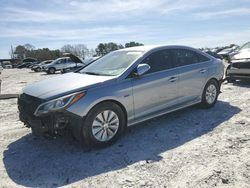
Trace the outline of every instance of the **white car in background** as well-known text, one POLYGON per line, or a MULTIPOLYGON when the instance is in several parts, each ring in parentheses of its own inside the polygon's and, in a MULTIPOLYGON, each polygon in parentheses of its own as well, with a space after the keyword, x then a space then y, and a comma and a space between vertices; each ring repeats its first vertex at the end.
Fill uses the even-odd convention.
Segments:
POLYGON ((63 54, 64 57, 59 58, 53 61, 49 64, 46 65, 42 67, 42 70, 48 73, 49 74, 53 74, 57 71, 61 71, 66 68, 69 68, 77 66, 85 65, 82 59, 81 59, 74 55, 69 53, 67 53, 63 54))
POLYGON ((2 64, 3 68, 8 69, 9 69, 13 68, 12 64, 8 61, 4 61, 2 64))
POLYGON ((241 47, 237 54, 234 55, 231 59, 227 68, 226 73, 226 78, 228 82, 234 82, 237 80, 245 80, 250 81, 250 42, 248 42, 241 47))

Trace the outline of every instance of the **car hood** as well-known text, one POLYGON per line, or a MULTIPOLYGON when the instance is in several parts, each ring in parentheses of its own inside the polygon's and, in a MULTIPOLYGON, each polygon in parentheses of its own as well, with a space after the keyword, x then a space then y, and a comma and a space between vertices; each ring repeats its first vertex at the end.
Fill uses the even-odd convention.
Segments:
POLYGON ((57 76, 40 81, 31 84, 25 87, 23 90, 24 93, 29 95, 43 99, 57 98, 55 97, 60 96, 61 96, 65 94, 68 94, 93 87, 97 85, 97 84, 101 84, 109 80, 111 80, 115 78, 116 77, 110 76, 99 76, 91 75, 76 73, 68 73, 63 75, 57 76))
POLYGON ((233 59, 237 59, 235 60, 240 59, 250 59, 250 49, 242 49, 244 50, 240 50, 238 54, 237 52, 237 54, 233 56, 233 59))

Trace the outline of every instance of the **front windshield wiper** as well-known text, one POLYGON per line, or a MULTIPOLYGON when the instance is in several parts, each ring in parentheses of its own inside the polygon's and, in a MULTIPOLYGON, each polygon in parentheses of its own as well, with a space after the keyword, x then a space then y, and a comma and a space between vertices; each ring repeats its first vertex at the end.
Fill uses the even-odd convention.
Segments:
POLYGON ((112 76, 114 75, 104 74, 93 72, 82 72, 80 73, 91 75, 105 76, 112 76))
POLYGON ((101 74, 93 72, 82 72, 83 74, 96 75, 101 75, 101 74))

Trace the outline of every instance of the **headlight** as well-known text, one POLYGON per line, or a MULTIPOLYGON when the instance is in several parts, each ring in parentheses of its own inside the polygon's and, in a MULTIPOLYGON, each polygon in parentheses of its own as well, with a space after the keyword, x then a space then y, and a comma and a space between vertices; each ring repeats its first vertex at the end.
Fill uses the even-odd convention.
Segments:
POLYGON ((80 92, 76 93, 55 99, 44 103, 39 106, 36 110, 34 114, 36 116, 38 116, 43 115, 49 113, 47 112, 55 111, 63 109, 65 109, 76 102, 81 98, 84 96, 85 96, 86 92, 80 92))

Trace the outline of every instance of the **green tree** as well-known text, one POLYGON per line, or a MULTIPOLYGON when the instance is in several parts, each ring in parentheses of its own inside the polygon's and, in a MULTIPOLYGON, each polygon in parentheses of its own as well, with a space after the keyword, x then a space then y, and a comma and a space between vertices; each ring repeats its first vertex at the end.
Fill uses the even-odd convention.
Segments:
POLYGON ((120 43, 119 45, 113 42, 108 42, 110 43, 101 43, 97 46, 96 51, 96 52, 98 56, 102 56, 110 52, 120 49, 124 48, 120 43))
POLYGON ((36 59, 40 61, 49 60, 53 60, 58 58, 62 56, 62 52, 61 54, 60 50, 51 50, 47 48, 43 48, 41 49, 31 50, 26 52, 27 57, 31 57, 36 59))
POLYGON ((132 41, 125 44, 125 46, 126 48, 138 46, 143 46, 144 44, 138 42, 132 41))
POLYGON ((107 53, 106 50, 105 44, 101 43, 97 46, 96 51, 96 52, 98 56, 102 56, 106 54, 107 53))
POLYGON ((18 45, 15 49, 14 53, 17 59, 22 59, 26 58, 26 54, 27 50, 24 46, 20 45, 18 45))

